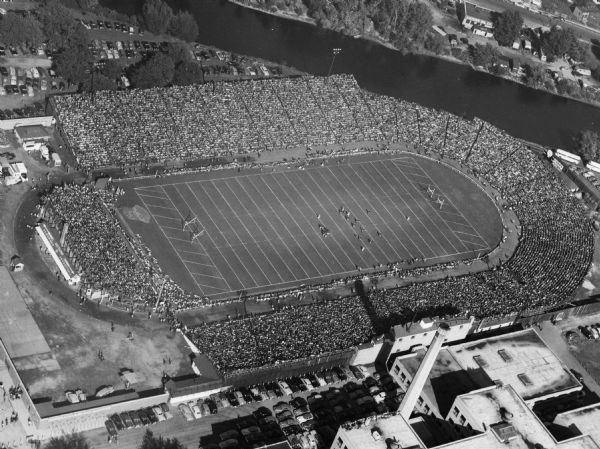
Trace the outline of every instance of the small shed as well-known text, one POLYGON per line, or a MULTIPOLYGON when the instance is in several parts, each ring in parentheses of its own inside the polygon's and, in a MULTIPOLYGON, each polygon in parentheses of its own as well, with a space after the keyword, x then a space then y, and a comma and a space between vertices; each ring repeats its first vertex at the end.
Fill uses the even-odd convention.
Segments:
POLYGON ((45 143, 49 141, 51 135, 44 126, 40 125, 27 125, 23 126, 15 126, 15 134, 20 144, 24 145, 27 142, 36 142, 45 143))

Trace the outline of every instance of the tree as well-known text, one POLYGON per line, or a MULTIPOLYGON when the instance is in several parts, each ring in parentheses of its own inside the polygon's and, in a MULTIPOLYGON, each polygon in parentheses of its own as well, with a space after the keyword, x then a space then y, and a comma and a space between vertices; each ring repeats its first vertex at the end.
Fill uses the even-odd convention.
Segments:
POLYGON ((539 87, 543 86, 548 78, 547 74, 544 67, 538 64, 524 65, 524 79, 527 85, 531 87, 539 87))
POLYGON ((198 25, 194 17, 188 11, 183 11, 173 16, 169 24, 169 33, 174 36, 186 41, 191 42, 195 41, 198 35, 199 31, 198 25))
POLYGON ((491 65, 496 63, 499 55, 497 49, 488 43, 484 45, 480 44, 476 44, 472 49, 472 54, 473 64, 476 66, 480 66, 487 67, 491 65))
POLYGON ((446 47, 446 40, 442 36, 437 33, 428 33, 425 39, 424 44, 424 48, 435 53, 435 54, 439 54, 443 53, 446 47))
POLYGON ((189 47, 185 44, 181 42, 169 42, 167 49, 167 54, 170 56, 174 63, 176 65, 182 62, 187 62, 192 60, 192 55, 191 55, 189 47))
POLYGON ((101 70, 101 74, 110 80, 114 80, 119 78, 123 72, 123 67, 118 61, 114 60, 107 60, 104 66, 101 70))
POLYGON ((174 75, 174 62, 169 56, 162 53, 157 53, 155 54, 132 69, 131 76, 132 84, 136 87, 140 88, 161 87, 171 83, 174 75))
POLYGON ((562 95, 568 95, 574 97, 581 97, 581 90, 579 85, 577 82, 563 78, 556 82, 556 86, 557 92, 562 95))
POLYGON ((198 63, 191 61, 181 62, 176 66, 173 80, 173 84, 178 85, 186 85, 195 84, 203 81, 203 76, 202 69, 198 63))
POLYGON ((142 20, 146 28, 151 32, 155 34, 165 34, 173 17, 173 10, 162 0, 146 0, 142 8, 142 20))
POLYGON ((9 45, 17 45, 25 42, 31 45, 36 46, 45 40, 41 25, 34 17, 30 15, 24 16, 10 12, 4 15, 0 21, 0 41, 9 45))
POLYGON ((71 36, 68 49, 63 51, 57 55, 54 61, 54 66, 57 72, 68 81, 79 85, 84 82, 90 75, 89 71, 93 61, 93 57, 87 45, 87 39, 81 35, 76 34, 71 36))
POLYGON ((576 138, 576 146, 578 153, 582 156, 585 161, 600 161, 600 135, 596 132, 589 130, 584 130, 579 133, 576 138))
POLYGON ((83 92, 97 91, 108 90, 116 90, 117 86, 115 79, 108 77, 102 73, 95 71, 93 75, 90 74, 83 82, 80 90, 83 92))
POLYGON ((61 4, 56 0, 48 0, 38 10, 38 17, 44 34, 47 38, 50 44, 59 49, 69 48, 70 42, 74 35, 80 35, 75 38, 78 39, 83 35, 87 40, 87 34, 85 29, 80 23, 76 21, 70 10, 61 4))
POLYGON ((587 48, 580 43, 576 35, 571 29, 565 30, 554 26, 549 32, 545 33, 541 36, 542 46, 541 44, 542 49, 547 56, 554 57, 561 57, 566 54, 570 56, 574 59, 580 61, 584 58, 587 48))
POLYGON ((89 443, 85 437, 80 434, 75 433, 73 434, 67 435, 59 437, 54 437, 49 440, 44 447, 44 449, 90 449, 89 443))
POLYGON ((170 439, 168 438, 166 439, 161 436, 155 437, 152 432, 148 429, 144 435, 141 445, 140 444, 139 449, 185 449, 183 445, 175 438, 170 439))
POLYGON ((523 19, 518 11, 508 10, 494 16, 494 36, 500 45, 509 46, 519 37, 521 29, 523 25, 523 19))

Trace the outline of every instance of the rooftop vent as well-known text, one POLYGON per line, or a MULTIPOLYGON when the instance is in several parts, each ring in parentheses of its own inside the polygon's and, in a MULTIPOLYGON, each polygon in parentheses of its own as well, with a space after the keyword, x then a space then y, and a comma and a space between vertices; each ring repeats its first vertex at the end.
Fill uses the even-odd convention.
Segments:
POLYGON ((517 432, 513 425, 506 422, 501 422, 490 426, 491 430, 501 443, 505 443, 509 441, 509 440, 518 436, 517 432))

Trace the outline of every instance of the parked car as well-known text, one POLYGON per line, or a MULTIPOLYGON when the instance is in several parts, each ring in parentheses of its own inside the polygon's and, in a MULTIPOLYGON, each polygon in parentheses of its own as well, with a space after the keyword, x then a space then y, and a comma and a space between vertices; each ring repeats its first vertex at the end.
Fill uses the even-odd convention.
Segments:
POLYGON ((115 426, 115 425, 112 420, 108 419, 105 421, 105 425, 108 432, 110 436, 114 436, 118 434, 117 429, 115 426))
POLYGON ((191 411, 195 419, 198 419, 202 417, 202 413, 200 407, 195 402, 191 401, 187 403, 187 404, 191 411))
POLYGON ((118 431, 120 431, 124 429, 126 427, 121 418, 118 414, 114 414, 108 418, 114 423, 114 424, 118 431))
POLYGON ((130 429, 134 427, 134 425, 133 421, 128 413, 129 412, 122 412, 120 415, 122 421, 127 429, 130 429))
POLYGON ((292 390, 289 385, 286 381, 278 381, 278 384, 281 389, 285 395, 292 395, 292 390))
POLYGON ((163 411, 160 406, 155 406, 151 408, 157 418, 159 422, 164 421, 167 419, 163 411))
POLYGON ((170 419, 174 417, 170 411, 169 406, 165 403, 164 402, 160 404, 160 406, 164 414, 166 419, 170 419))
POLYGON ((192 412, 187 404, 182 403, 178 405, 179 412, 180 411, 187 421, 192 421, 194 420, 194 416, 192 412))

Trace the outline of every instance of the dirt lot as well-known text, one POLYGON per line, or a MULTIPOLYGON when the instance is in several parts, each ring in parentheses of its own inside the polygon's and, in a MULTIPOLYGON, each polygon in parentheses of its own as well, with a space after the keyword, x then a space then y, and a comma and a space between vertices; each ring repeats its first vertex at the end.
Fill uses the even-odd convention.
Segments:
MULTIPOLYGON (((41 364, 37 366, 30 365, 20 373, 32 396, 63 397, 65 389, 81 386, 90 394, 102 385, 113 384, 118 388, 120 384, 119 371, 125 367, 137 372, 141 380, 135 387, 141 389, 160 386, 160 380, 163 373, 182 374, 191 372, 187 349, 183 340, 179 335, 169 331, 168 326, 155 320, 137 316, 133 319, 126 313, 111 311, 90 303, 80 304, 74 292, 54 275, 55 270, 46 264, 33 236, 36 217, 32 214, 37 203, 37 192, 31 189, 31 183, 8 187, 0 185, 0 256, 3 264, 8 265, 12 256, 19 253, 25 265, 24 272, 12 274, 33 316, 44 335, 61 369, 56 371, 46 371, 41 364), (103 351, 104 361, 99 361, 98 350, 103 351), (134 339, 128 338, 130 331, 134 339), (110 329, 114 322, 114 332, 110 329)), ((10 144, 0 151, 14 153, 17 160, 23 160, 28 168, 30 180, 40 181, 50 169, 41 162, 31 158, 15 145, 14 139, 10 138, 10 144)), ((59 169, 53 169, 51 181, 58 182, 73 177, 59 169)))

